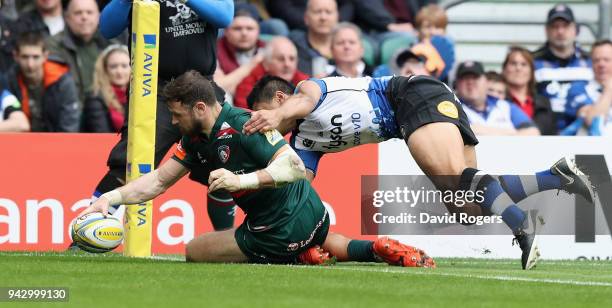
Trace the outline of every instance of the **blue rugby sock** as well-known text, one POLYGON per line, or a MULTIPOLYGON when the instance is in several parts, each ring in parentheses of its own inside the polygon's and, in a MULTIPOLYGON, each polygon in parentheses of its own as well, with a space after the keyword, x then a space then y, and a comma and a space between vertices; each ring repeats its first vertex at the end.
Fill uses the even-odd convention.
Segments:
POLYGON ((534 175, 526 175, 522 176, 514 175, 503 175, 499 177, 502 186, 514 202, 519 202, 532 195, 543 191, 550 190, 561 189, 561 181, 559 177, 551 173, 550 169, 544 171, 538 172, 534 175))
POLYGON ((520 231, 526 218, 526 214, 519 208, 502 187, 496 179, 489 175, 484 173, 480 174, 479 170, 471 168, 466 168, 461 175, 460 189, 465 190, 470 190, 475 192, 484 191, 483 201, 477 204, 494 214, 499 215, 509 228, 515 233, 520 231))

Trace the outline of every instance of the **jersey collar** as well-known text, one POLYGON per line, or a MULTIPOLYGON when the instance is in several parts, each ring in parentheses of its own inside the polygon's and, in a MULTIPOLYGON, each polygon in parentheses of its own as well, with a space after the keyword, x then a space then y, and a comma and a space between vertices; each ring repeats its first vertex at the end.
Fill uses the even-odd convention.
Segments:
POLYGON ((214 139, 214 137, 220 129, 222 125, 225 121, 225 119, 232 107, 228 103, 224 103, 217 119, 214 125, 210 135, 210 140, 214 139))

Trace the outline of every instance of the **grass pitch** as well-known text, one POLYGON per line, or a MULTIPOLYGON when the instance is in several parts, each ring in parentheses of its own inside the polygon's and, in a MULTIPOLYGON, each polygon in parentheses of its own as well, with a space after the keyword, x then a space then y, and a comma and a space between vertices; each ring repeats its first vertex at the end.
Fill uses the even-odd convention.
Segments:
POLYGON ((568 307, 612 307, 612 261, 542 261, 533 271, 521 271, 519 260, 443 259, 437 259, 438 269, 400 268, 377 264, 344 263, 326 267, 231 264, 190 264, 178 261, 181 257, 166 257, 162 259, 134 259, 115 254, 94 255, 88 254, 36 253, 0 252, 0 287, 69 287, 69 301, 65 303, 0 303, 1 307, 36 306, 123 307, 371 307, 439 306, 454 307, 460 306, 523 307, 547 306, 568 307))

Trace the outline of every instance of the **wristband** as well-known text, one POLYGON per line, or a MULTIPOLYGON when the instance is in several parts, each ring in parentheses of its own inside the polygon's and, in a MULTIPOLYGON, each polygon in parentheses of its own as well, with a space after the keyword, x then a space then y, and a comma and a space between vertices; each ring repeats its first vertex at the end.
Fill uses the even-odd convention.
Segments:
POLYGON ((102 197, 106 198, 109 202, 111 206, 119 205, 123 204, 123 199, 121 193, 116 189, 115 189, 100 195, 101 199, 102 197))
POLYGON ((257 175, 256 172, 252 172, 247 174, 243 174, 238 176, 240 184, 240 189, 255 189, 259 188, 259 180, 257 175))

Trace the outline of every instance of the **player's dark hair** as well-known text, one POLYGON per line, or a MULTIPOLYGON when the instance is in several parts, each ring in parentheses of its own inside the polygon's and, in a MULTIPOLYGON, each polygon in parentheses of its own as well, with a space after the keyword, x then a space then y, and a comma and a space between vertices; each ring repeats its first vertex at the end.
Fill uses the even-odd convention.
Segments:
POLYGON ((295 88, 292 84, 285 80, 279 77, 270 75, 266 75, 257 82, 250 93, 247 98, 247 104, 249 109, 253 109, 254 104, 258 102, 269 101, 274 97, 276 91, 280 91, 284 93, 289 95, 293 94, 295 88))
POLYGON ((47 46, 44 38, 41 32, 35 31, 28 31, 20 34, 17 38, 15 42, 15 51, 20 52, 20 49, 25 46, 38 46, 42 47, 43 51, 47 51, 47 46))
POLYGON ((196 102, 203 102, 207 105, 211 106, 216 103, 216 97, 212 83, 198 72, 194 70, 189 70, 178 77, 170 81, 164 88, 163 93, 167 103, 178 101, 184 106, 193 107, 196 102))

